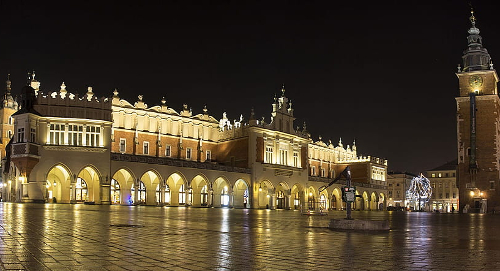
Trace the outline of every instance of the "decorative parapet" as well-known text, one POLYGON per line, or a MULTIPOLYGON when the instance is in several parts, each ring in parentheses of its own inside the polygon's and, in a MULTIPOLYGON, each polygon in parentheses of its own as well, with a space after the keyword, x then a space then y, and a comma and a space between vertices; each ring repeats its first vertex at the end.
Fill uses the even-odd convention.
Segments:
POLYGON ((10 155, 14 158, 19 157, 25 157, 29 156, 38 158, 40 157, 39 150, 40 145, 32 143, 26 142, 22 142, 24 143, 16 143, 12 144, 12 155, 10 155))
POLYGON ((247 168, 242 168, 222 165, 214 163, 209 162, 205 162, 189 161, 177 159, 166 157, 155 157, 136 155, 125 154, 115 153, 111 153, 111 161, 117 161, 132 162, 153 164, 180 167, 211 170, 230 172, 235 172, 249 174, 251 173, 251 169, 247 168))

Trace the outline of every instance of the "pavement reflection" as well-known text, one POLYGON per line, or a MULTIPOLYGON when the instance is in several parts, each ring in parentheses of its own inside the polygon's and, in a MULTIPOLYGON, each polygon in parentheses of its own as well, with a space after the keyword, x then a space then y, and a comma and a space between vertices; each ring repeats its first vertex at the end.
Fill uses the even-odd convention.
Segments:
POLYGON ((359 232, 333 231, 327 228, 330 219, 346 217, 344 212, 331 211, 328 216, 305 216, 296 211, 272 210, 252 210, 213 208, 78 205, 62 204, 26 204, 0 203, 0 266, 2 270, 214 270, 450 270, 500 270, 500 231, 496 230, 500 222, 500 215, 387 212, 352 212, 355 219, 389 220, 392 229, 388 232, 359 232))

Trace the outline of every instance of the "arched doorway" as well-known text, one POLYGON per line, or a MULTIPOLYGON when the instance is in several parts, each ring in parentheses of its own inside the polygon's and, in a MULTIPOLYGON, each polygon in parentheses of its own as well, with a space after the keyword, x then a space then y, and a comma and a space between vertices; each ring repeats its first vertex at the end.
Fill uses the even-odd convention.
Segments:
POLYGON ((87 183, 82 178, 78 177, 76 182, 75 185, 75 198, 76 202, 83 202, 88 201, 88 194, 87 183))
POLYGON ((186 188, 187 190, 185 178, 179 173, 172 173, 167 179, 166 184, 167 184, 166 188, 168 187, 170 195, 170 205, 172 206, 176 206, 185 205, 186 203, 186 188))
POLYGON ((45 188, 45 197, 47 202, 56 203, 70 203, 71 199, 71 188, 72 190, 71 177, 72 175, 70 170, 63 164, 59 164, 54 166, 48 171, 47 176, 45 188))
POLYGON ((85 166, 79 173, 75 182, 72 186, 72 199, 78 202, 84 201, 93 202, 100 204, 101 202, 101 198, 100 175, 96 168, 92 166, 85 166), (81 199, 84 192, 86 194, 85 199, 81 199))
POLYGON ((208 206, 208 182, 204 176, 199 175, 197 176, 191 180, 191 187, 190 194, 191 192, 190 202, 192 206, 200 207, 204 207, 208 206))
POLYGON ((301 186, 297 184, 293 186, 291 190, 291 196, 293 203, 292 202, 293 209, 298 210, 300 210, 302 207, 304 200, 304 193, 302 190, 302 186, 301 186))
POLYGON ((271 196, 272 196, 274 188, 271 182, 267 180, 263 180, 265 181, 260 182, 257 188, 257 201, 258 205, 257 208, 264 208, 269 209, 273 208, 271 196))
POLYGON ((140 201, 140 204, 153 205, 163 204, 163 200, 161 197, 161 188, 163 188, 159 185, 164 183, 161 178, 160 174, 155 170, 148 170, 141 176, 140 181, 144 184, 145 188, 144 189, 146 194, 145 198, 145 202, 140 201), (156 190, 159 189, 159 191, 156 190))
POLYGON ((135 177, 131 171, 127 169, 123 168, 116 171, 113 175, 111 183, 115 183, 114 188, 112 184, 111 191, 111 199, 114 204, 122 204, 129 205, 133 204, 133 198, 131 194, 131 188, 134 183, 135 177), (112 193, 114 189, 114 194, 112 193))
POLYGON ((226 207, 230 206, 232 202, 231 203, 230 193, 231 195, 230 185, 228 181, 224 178, 223 177, 219 177, 214 181, 213 186, 213 206, 216 207, 226 207))
POLYGON ((233 207, 236 208, 250 208, 249 193, 248 186, 246 182, 242 179, 238 179, 240 180, 237 180, 233 188, 233 207))

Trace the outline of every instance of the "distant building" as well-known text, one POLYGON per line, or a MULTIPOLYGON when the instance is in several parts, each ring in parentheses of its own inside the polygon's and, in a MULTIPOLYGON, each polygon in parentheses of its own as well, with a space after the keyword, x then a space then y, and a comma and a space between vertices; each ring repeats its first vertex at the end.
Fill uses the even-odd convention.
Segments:
POLYGON ((253 110, 247 120, 242 116, 231 121, 224 112, 220 121, 211 116, 206 107, 201 114, 194 114, 186 103, 178 112, 168 105, 164 98, 159 105, 149 107, 143 100, 142 94, 134 104, 120 98, 118 91, 114 91, 112 97, 97 98, 91 87, 81 96, 67 91, 64 82, 57 91, 43 92, 34 76, 22 90, 21 110, 4 113, 3 119, 14 118, 13 137, 6 149, 3 177, 10 182, 1 192, 9 194, 9 201, 26 202, 81 203, 138 205, 255 208, 284 209, 342 209, 341 190, 344 180, 321 191, 321 187, 326 185, 347 166, 351 167, 353 185, 357 188, 358 197, 352 208, 360 210, 380 210, 386 207, 386 190, 387 160, 369 156, 358 156, 356 145, 344 147, 341 141, 335 147, 331 142, 313 141, 305 127, 294 127, 294 110, 283 89, 280 97, 276 97, 271 105, 271 119, 256 119, 253 110))
POLYGON ((456 184, 456 176, 457 160, 454 160, 445 164, 435 168, 427 171, 427 178, 431 181, 431 185, 433 190, 432 196, 430 204, 432 210, 436 210, 441 212, 445 212, 458 211, 459 205, 459 190, 456 184))
POLYGON ((409 188, 411 181, 416 175, 411 173, 403 172, 405 173, 399 172, 390 172, 388 176, 387 183, 387 190, 388 196, 387 207, 394 207, 388 209, 397 209, 401 208, 403 209, 410 208, 409 203, 406 198, 406 193, 409 188))
POLYGON ((500 173, 500 99, 498 95, 497 84, 499 79, 488 51, 483 46, 479 30, 476 26, 476 20, 473 14, 470 19, 472 25, 468 31, 468 47, 462 56, 463 66, 458 68, 457 74, 459 82, 459 95, 456 99, 457 109, 457 135, 458 165, 457 174, 459 189, 459 209, 471 212, 489 212, 500 208, 500 189, 499 185, 500 173))

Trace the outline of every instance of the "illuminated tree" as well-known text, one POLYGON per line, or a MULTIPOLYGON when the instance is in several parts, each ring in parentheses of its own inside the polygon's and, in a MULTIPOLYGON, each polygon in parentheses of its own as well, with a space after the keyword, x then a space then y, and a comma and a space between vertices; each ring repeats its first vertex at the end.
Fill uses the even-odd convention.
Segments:
POLYGON ((406 198, 409 202, 415 206, 418 206, 418 210, 420 210, 430 201, 432 194, 432 188, 429 180, 421 173, 420 176, 414 177, 411 182, 410 186, 406 193, 406 198))

